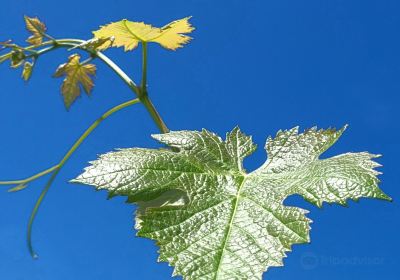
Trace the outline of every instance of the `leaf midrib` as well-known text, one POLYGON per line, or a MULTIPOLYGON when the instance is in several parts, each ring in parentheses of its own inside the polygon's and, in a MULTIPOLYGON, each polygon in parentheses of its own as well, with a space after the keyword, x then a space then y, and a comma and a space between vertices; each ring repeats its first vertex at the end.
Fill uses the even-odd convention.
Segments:
POLYGON ((235 198, 234 199, 235 203, 234 208, 231 215, 225 236, 224 237, 221 253, 220 257, 218 261, 218 265, 217 269, 214 280, 218 280, 218 276, 220 272, 222 262, 224 258, 226 249, 227 242, 230 238, 230 236, 233 226, 233 222, 235 218, 240 196, 244 185, 247 178, 247 174, 243 173, 241 174, 242 180, 242 181, 239 187, 235 198))
MULTIPOLYGON (((78 75, 80 69, 80 65, 79 62, 76 68, 75 68, 70 76, 70 81, 71 81, 68 92, 71 94, 71 90, 73 87, 73 85, 78 83, 79 82, 78 75)), ((68 77, 68 73, 67 73, 65 81, 67 81, 68 77)), ((79 89, 79 84, 78 87, 79 89)), ((79 92, 78 93, 79 95, 79 92)))

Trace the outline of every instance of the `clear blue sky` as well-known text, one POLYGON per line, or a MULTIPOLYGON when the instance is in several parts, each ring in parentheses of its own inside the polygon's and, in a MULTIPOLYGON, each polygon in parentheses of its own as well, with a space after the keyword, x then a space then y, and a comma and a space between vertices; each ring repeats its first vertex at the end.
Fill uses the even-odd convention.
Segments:
MULTIPOLYGON (((351 151, 368 151, 385 155, 380 161, 384 166, 381 187, 395 199, 393 203, 363 199, 358 203, 351 202, 348 208, 326 205, 322 211, 295 197, 287 202, 311 210, 310 217, 314 220, 310 245, 297 245, 285 261, 285 268, 271 268, 263 278, 272 280, 293 279, 365 279, 398 280, 400 263, 398 238, 400 225, 399 189, 400 19, 400 2, 396 0, 351 0, 269 1, 162 0, 64 1, 2 0, 0 12, 0 38, 23 42, 27 35, 24 30, 23 15, 38 16, 46 22, 50 33, 56 37, 90 38, 90 31, 103 24, 125 18, 162 25, 172 20, 191 15, 196 28, 193 43, 176 52, 170 52, 152 44, 149 52, 149 88, 151 96, 171 130, 208 128, 221 135, 238 124, 246 133, 253 135, 260 148, 245 164, 250 171, 265 161, 265 152, 261 149, 267 136, 299 124, 302 129, 316 125, 323 128, 350 124, 343 138, 326 154, 331 155, 351 151)), ((25 245, 25 230, 28 216, 45 180, 37 181, 26 190, 17 194, 0 193, 0 278, 8 280, 56 280, 170 279, 172 270, 166 263, 156 264, 157 249, 152 241, 133 237, 133 206, 123 203, 123 197, 106 201, 106 192, 96 192, 85 186, 66 184, 67 180, 79 174, 87 161, 95 159, 97 154, 124 147, 157 147, 149 135, 158 131, 142 107, 136 106, 125 110, 104 123, 77 152, 62 172, 42 207, 34 229, 34 243, 40 255, 38 262, 31 259, 25 245)), ((1 64, 0 125, 2 135, 0 149, 0 179, 12 179, 27 176, 56 163, 85 128, 105 110, 132 97, 131 91, 108 69, 100 64, 92 98, 83 97, 66 113, 59 92, 61 80, 50 77, 58 65, 66 60, 67 52, 58 51, 40 59, 30 84, 21 81, 19 70, 13 71, 1 64)), ((140 72, 138 52, 125 54, 119 49, 108 52, 127 72, 137 78, 140 72)))

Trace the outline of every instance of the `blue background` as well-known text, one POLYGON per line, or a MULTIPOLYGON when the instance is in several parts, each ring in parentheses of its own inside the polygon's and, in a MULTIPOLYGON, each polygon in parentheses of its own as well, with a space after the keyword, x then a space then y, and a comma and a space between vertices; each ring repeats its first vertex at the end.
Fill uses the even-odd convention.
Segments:
MULTIPOLYGON (((253 136, 260 149, 245 164, 250 171, 265 161, 264 140, 279 129, 300 125, 301 129, 316 125, 322 127, 350 125, 344 136, 325 156, 351 151, 368 151, 385 155, 379 161, 384 165, 381 188, 395 199, 393 203, 363 199, 358 203, 351 202, 348 208, 327 205, 321 210, 296 197, 286 201, 311 210, 310 217, 314 220, 310 245, 297 245, 285 261, 285 268, 270 268, 264 279, 399 279, 399 183, 400 25, 400 2, 396 0, 362 0, 258 1, 172 0, 54 1, 2 0, 0 12, 0 38, 23 42, 28 34, 24 31, 23 15, 38 16, 46 23, 52 35, 59 38, 72 37, 88 39, 99 25, 125 18, 161 26, 172 20, 191 15, 196 29, 192 43, 176 52, 170 52, 152 44, 149 53, 149 89, 154 102, 170 128, 174 130, 206 128, 222 135, 236 125, 253 136)), ((169 279, 172 270, 166 263, 156 264, 157 248, 152 241, 133 237, 133 206, 123 203, 123 197, 106 201, 106 192, 96 192, 85 186, 66 184, 67 180, 79 174, 87 161, 95 159, 97 154, 124 147, 157 147, 148 135, 158 131, 141 105, 120 112, 103 123, 83 145, 62 171, 42 207, 34 228, 34 244, 40 255, 38 262, 31 259, 25 246, 25 232, 28 215, 46 179, 41 179, 22 192, 11 194, 2 191, 0 195, 0 278, 5 280, 142 279, 169 279)), ((91 122, 110 107, 132 98, 132 94, 108 68, 100 64, 93 97, 79 99, 69 113, 65 111, 59 92, 61 80, 50 78, 57 65, 65 61, 68 54, 64 51, 58 51, 40 59, 31 82, 26 85, 20 78, 20 73, 1 65, 0 124, 0 179, 15 179, 31 175, 58 162, 68 148, 91 122)), ((117 48, 107 53, 129 73, 138 78, 140 71, 139 52, 126 53, 117 48)))

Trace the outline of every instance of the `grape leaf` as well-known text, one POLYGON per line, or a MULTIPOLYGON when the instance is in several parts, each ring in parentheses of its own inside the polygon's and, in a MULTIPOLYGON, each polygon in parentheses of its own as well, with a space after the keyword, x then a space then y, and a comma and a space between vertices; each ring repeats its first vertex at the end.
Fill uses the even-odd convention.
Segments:
MULTIPOLYGON (((117 47, 124 47, 125 51, 129 51, 135 49, 138 45, 139 42, 154 42, 158 43, 165 48, 171 50, 175 50, 180 47, 189 42, 192 38, 184 34, 191 33, 194 29, 189 22, 190 16, 182 19, 174 21, 161 28, 154 27, 148 24, 141 22, 134 22, 126 20, 126 19, 103 26, 98 30, 93 32, 95 38, 101 39, 115 37, 112 46, 117 47)), ((103 50, 109 47, 111 45, 104 45, 104 44, 98 47, 99 50, 103 50)))
POLYGON ((108 190, 110 196, 123 195, 128 197, 128 202, 139 202, 136 223, 138 235, 156 240, 160 248, 159 260, 168 262, 175 267, 173 275, 181 275, 186 279, 261 279, 263 272, 272 266, 283 266, 282 260, 293 244, 309 242, 310 219, 306 217, 307 210, 284 205, 284 199, 293 194, 299 194, 314 205, 321 206, 323 202, 345 204, 347 199, 357 200, 362 197, 367 197, 390 200, 378 187, 377 171, 373 168, 380 166, 371 159, 378 156, 367 153, 347 153, 325 159, 319 159, 320 155, 336 142, 344 130, 319 130, 313 128, 299 134, 297 128, 278 132, 275 138, 269 137, 265 147, 269 158, 259 169, 247 174, 242 164, 244 158, 253 153, 256 148, 251 139, 236 128, 226 135, 226 141, 208 131, 181 131, 152 136, 157 140, 175 149, 124 149, 102 155, 88 167, 74 182, 92 185, 99 189, 108 190))
POLYGON ((25 16, 24 16, 26 27, 27 30, 32 34, 26 41, 31 44, 34 45, 38 45, 42 43, 43 42, 43 38, 45 34, 47 29, 44 23, 40 21, 37 17, 33 18, 25 16))
POLYGON ((62 94, 64 98, 64 102, 67 109, 69 109, 73 102, 80 96, 81 92, 80 86, 82 87, 87 95, 90 95, 94 85, 92 78, 96 73, 96 66, 93 64, 80 64, 80 57, 78 54, 74 54, 69 57, 68 62, 63 64, 59 66, 54 75, 54 77, 60 77, 65 76, 61 89, 62 94))

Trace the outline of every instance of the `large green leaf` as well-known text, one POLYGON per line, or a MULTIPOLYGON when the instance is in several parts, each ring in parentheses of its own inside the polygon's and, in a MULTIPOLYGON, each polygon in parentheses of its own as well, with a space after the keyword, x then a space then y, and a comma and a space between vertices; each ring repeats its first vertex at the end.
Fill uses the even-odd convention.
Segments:
POLYGON ((261 279, 263 272, 270 267, 283 265, 282 260, 293 244, 309 242, 310 219, 306 217, 307 210, 284 205, 283 200, 293 194, 300 194, 307 200, 319 206, 324 202, 345 204, 346 200, 368 197, 390 200, 378 187, 377 171, 373 169, 379 165, 371 160, 377 156, 366 153, 348 153, 325 159, 319 159, 320 155, 336 142, 344 131, 310 129, 299 135, 297 127, 286 131, 279 131, 274 139, 268 138, 266 148, 269 157, 265 164, 255 171, 247 174, 242 165, 243 159, 257 149, 250 137, 245 135, 237 128, 228 134, 225 141, 209 131, 182 131, 152 136, 157 140, 175 149, 124 149, 103 155, 90 166, 74 182, 88 184, 109 191, 110 196, 121 195, 128 196, 128 202, 139 202, 136 223, 138 235, 156 240, 160 248, 160 261, 166 261, 175 266, 174 275, 182 275, 186 279, 261 279))

